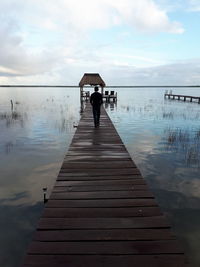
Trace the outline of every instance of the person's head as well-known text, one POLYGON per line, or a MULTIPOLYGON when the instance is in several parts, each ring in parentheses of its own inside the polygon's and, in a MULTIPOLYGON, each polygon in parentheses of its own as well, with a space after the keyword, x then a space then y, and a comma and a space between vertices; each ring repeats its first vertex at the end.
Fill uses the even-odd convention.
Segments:
POLYGON ((95 86, 94 89, 96 93, 99 89, 98 86, 95 86))

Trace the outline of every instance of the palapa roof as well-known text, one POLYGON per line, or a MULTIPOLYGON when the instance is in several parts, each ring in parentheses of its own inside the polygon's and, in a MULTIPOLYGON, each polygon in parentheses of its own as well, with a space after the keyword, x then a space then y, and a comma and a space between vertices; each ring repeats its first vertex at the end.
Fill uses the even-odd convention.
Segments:
POLYGON ((79 86, 82 87, 85 85, 92 85, 90 86, 100 85, 101 87, 105 87, 106 85, 102 78, 101 77, 98 73, 85 73, 82 78, 80 82, 79 81, 79 86))

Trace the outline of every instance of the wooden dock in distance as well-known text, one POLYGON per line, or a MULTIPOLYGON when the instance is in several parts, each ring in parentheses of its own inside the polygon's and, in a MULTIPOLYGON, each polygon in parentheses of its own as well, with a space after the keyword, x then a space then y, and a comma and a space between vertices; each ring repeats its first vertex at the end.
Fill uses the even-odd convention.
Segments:
POLYGON ((170 226, 163 215, 139 170, 132 160, 107 114, 102 107, 101 124, 99 128, 94 128, 91 108, 88 103, 83 114, 59 173, 54 187, 43 213, 25 259, 24 266, 73 267, 112 267, 134 267, 179 267, 186 266, 184 254, 180 245, 170 230, 170 226))
POLYGON ((171 94, 165 93, 164 97, 169 99, 178 100, 186 101, 187 99, 191 102, 193 102, 193 100, 197 100, 198 102, 196 103, 200 104, 200 97, 192 96, 183 95, 171 94))

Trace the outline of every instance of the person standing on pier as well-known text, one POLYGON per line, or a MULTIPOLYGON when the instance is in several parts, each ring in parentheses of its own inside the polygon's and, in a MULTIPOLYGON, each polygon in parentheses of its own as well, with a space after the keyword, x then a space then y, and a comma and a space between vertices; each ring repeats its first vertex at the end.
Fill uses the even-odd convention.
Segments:
POLYGON ((95 92, 93 93, 92 94, 90 98, 90 102, 92 106, 93 110, 94 123, 95 127, 98 127, 99 126, 100 116, 100 112, 101 106, 103 102, 102 94, 97 91, 99 90, 98 86, 95 86, 94 88, 95 92))

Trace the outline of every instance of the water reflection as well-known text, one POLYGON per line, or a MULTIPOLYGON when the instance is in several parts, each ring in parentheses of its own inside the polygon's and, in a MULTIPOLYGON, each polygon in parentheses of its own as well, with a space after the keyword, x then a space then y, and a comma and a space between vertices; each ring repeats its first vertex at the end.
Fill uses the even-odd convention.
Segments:
MULTIPOLYGON (((30 206, 19 206, 5 205, 2 199, 0 202, 0 221, 1 229, 5 229, 1 231, 0 246, 1 247, 0 254, 0 258, 1 266, 5 267, 16 266, 21 266, 27 249, 34 230, 37 224, 38 220, 43 208, 43 203, 38 203, 34 205, 30 206), (15 245, 19 243, 21 245, 15 245)), ((17 199, 21 196, 17 196, 12 199, 14 202, 17 197, 17 199)))
MULTIPOLYGON (((0 113, 0 167, 1 171, 0 186, 0 231, 1 239, 0 266, 8 267, 19 266, 23 257, 43 208, 43 193, 42 188, 47 187, 49 193, 54 183, 65 154, 67 150, 79 120, 81 109, 80 105, 79 88, 1 88, 0 113), (10 98, 13 102, 13 109, 11 105, 10 98), (20 246, 15 247, 18 242, 20 246)), ((114 103, 106 103, 105 107, 109 113, 118 131, 128 150, 155 194, 157 200, 162 209, 166 213, 174 227, 175 234, 182 240, 193 266, 200 266, 199 252, 200 236, 199 224, 200 220, 200 175, 199 171, 200 129, 197 125, 197 121, 200 117, 199 105, 177 101, 165 101, 163 97, 165 88, 150 89, 148 88, 122 89, 118 93, 118 101, 114 103)), ((197 95, 190 89, 180 88, 180 94, 187 94, 186 90, 190 90, 190 94, 197 95)))
POLYGON ((105 102, 104 105, 105 109, 108 110, 113 111, 117 109, 117 102, 105 102))
POLYGON ((166 137, 166 147, 167 151, 173 151, 181 153, 184 157, 186 162, 188 165, 192 165, 198 167, 200 166, 200 129, 193 130, 176 128, 177 129, 173 129, 169 128, 164 131, 164 133, 166 137))
POLYGON ((12 151, 14 144, 10 141, 8 142, 6 142, 5 146, 5 150, 6 154, 12 153, 10 152, 12 151))
POLYGON ((199 232, 200 216, 199 208, 200 206, 200 201, 199 197, 189 197, 177 192, 173 191, 161 190, 158 189, 154 191, 159 201, 159 203, 163 208, 165 214, 172 223, 173 231, 175 232, 179 239, 184 245, 186 253, 190 261, 190 266, 196 267, 199 266, 200 258, 199 252, 200 230, 199 232))
POLYGON ((15 124, 18 123, 23 129, 24 125, 24 120, 28 119, 27 118, 27 114, 26 113, 22 114, 20 112, 16 111, 12 111, 10 112, 0 113, 0 119, 1 121, 5 121, 6 123, 6 127, 10 127, 15 124))
MULTIPOLYGON (((141 90, 127 90, 128 99, 119 93, 118 98, 118 107, 114 110, 107 109, 120 135, 133 159, 136 163, 154 193, 159 204, 162 210, 168 217, 173 227, 173 231, 182 242, 192 267, 200 266, 200 258, 198 253, 200 242, 200 232, 199 228, 200 218, 200 174, 199 170, 200 160, 200 129, 197 122, 200 117, 200 112, 199 105, 177 101, 165 101, 163 98, 164 91, 161 89, 152 89, 150 93, 148 89, 144 89, 142 93, 143 98, 141 98, 141 90)), ((192 90, 181 88, 182 92, 179 94, 187 94, 187 90, 191 90, 190 95, 196 95, 197 92, 192 93, 192 90)))
POLYGON ((163 119, 173 119, 174 117, 174 113, 170 112, 163 112, 163 119))
POLYGON ((1 239, 0 266, 8 267, 21 266, 21 262, 29 244, 34 230, 43 208, 43 188, 47 186, 49 195, 54 184, 65 153, 70 143, 75 130, 73 124, 77 124, 79 120, 79 103, 78 90, 73 89, 43 88, 1 88, 0 113, 0 168, 1 172, 0 183, 0 231, 1 239), (21 246, 15 246, 18 242, 21 246))

